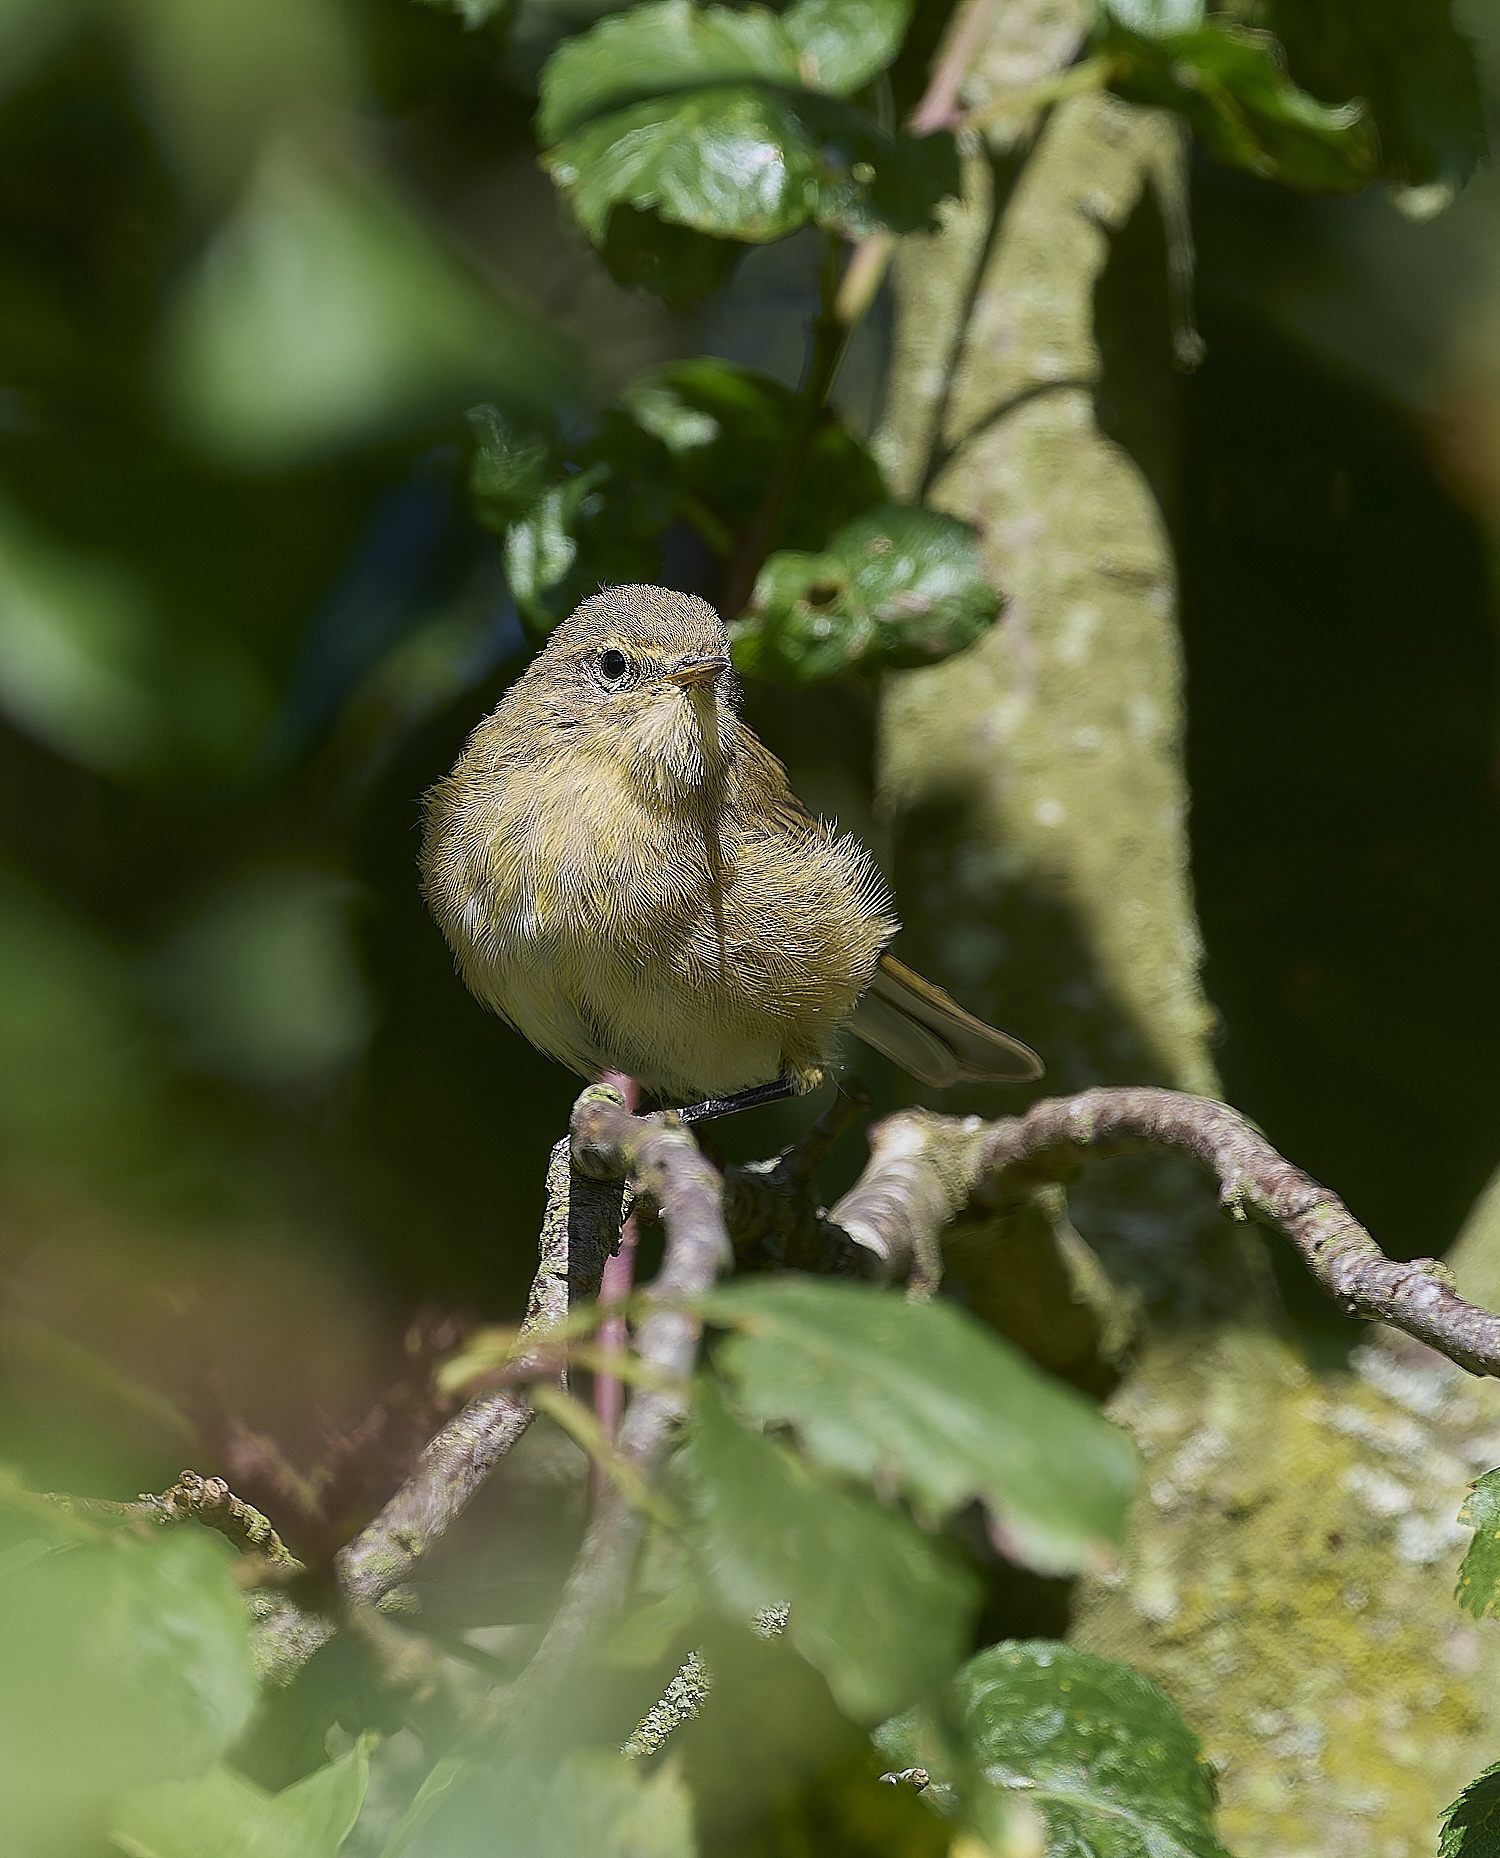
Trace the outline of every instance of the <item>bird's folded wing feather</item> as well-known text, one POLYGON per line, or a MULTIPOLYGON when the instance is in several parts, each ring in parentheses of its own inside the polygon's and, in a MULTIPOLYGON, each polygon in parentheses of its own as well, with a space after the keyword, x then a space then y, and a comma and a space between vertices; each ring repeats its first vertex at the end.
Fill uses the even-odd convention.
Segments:
POLYGON ((859 1037, 924 1083, 938 1087, 961 1082, 1031 1081, 1044 1075, 1044 1064, 1029 1047, 971 1016, 942 990, 888 955, 881 957, 875 979, 856 1007, 849 1027, 859 1037))

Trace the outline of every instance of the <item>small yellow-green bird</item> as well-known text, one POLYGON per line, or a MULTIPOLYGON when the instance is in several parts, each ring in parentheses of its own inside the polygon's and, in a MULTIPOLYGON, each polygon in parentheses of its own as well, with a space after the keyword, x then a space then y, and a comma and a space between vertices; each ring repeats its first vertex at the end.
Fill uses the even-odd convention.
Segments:
POLYGON ((452 773, 427 795, 422 864, 425 895, 471 991, 546 1054, 589 1079, 622 1072, 662 1100, 713 1108, 816 1089, 834 1063, 837 1035, 845 1026, 926 1084, 1037 1078, 1043 1066, 1027 1046, 985 1025, 884 951, 898 929, 885 886, 867 850, 806 811, 789 789, 784 769, 739 717, 726 628, 706 601, 651 586, 617 586, 581 603, 474 734, 452 773))

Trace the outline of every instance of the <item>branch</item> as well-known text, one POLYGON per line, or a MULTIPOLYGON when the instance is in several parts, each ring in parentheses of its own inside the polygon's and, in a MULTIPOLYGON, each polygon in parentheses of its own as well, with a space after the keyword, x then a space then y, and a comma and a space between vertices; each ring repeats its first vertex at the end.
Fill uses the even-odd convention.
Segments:
MULTIPOLYGON (((596 1181, 627 1177, 638 1193, 649 1195, 661 1212, 666 1246, 659 1274, 641 1295, 645 1309, 636 1331, 638 1357, 657 1375, 684 1382, 692 1371, 702 1324, 683 1307, 705 1291, 733 1259, 722 1206, 722 1180, 680 1123, 635 1118, 599 1090, 580 1097, 573 1114, 574 1170, 596 1181)), ((641 1515, 612 1487, 602 1493, 581 1550, 549 1629, 506 1704, 512 1723, 534 1730, 543 1707, 554 1699, 577 1658, 624 1599, 642 1529, 641 1515)), ((618 1438, 618 1454, 645 1484, 652 1484, 682 1411, 679 1394, 643 1385, 630 1403, 618 1438)))
MULTIPOLYGON (((512 1449, 532 1421, 530 1397, 520 1388, 508 1388, 474 1399, 425 1446, 418 1467, 377 1517, 340 1552, 337 1565, 344 1594, 354 1604, 375 1604, 408 1577, 428 1548, 445 1533, 495 1466, 512 1449)), ((521 1337, 539 1339, 566 1321, 570 1305, 596 1295, 605 1263, 620 1233, 620 1185, 582 1177, 571 1167, 569 1141, 565 1138, 553 1149, 547 1176, 547 1206, 540 1239, 540 1264, 531 1289, 521 1337)), ((618 1095, 592 1086, 579 1103, 601 1094, 612 1105, 618 1095)))
POLYGON ((1085 1156, 1105 1156, 1142 1148, 1166 1149, 1199 1161, 1219 1179, 1221 1204, 1236 1218, 1255 1217, 1292 1240, 1317 1281, 1350 1312, 1397 1327, 1473 1373, 1500 1377, 1500 1318, 1466 1302, 1453 1289, 1439 1260, 1424 1258, 1405 1263, 1389 1260, 1336 1196, 1283 1158, 1237 1111, 1213 1100, 1156 1088, 1119 1086, 1040 1102, 1023 1116, 989 1123, 902 1111, 873 1130, 871 1162, 854 1188, 831 1210, 830 1219, 878 1257, 886 1277, 931 1270, 942 1228, 968 1202, 1001 1207, 1042 1185, 1067 1179, 1085 1156))

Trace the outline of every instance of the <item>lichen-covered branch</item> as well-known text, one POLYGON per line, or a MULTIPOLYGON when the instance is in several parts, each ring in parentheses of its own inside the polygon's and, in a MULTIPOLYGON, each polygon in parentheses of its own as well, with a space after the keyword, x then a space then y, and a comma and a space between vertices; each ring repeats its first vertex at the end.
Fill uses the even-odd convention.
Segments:
POLYGON ((621 1753, 630 1758, 644 1758, 655 1754, 675 1730, 696 1717, 701 1711, 712 1689, 712 1671, 698 1651, 689 1653, 659 1700, 654 1704, 621 1747, 621 1753))
POLYGON ((1083 1159, 1142 1149, 1167 1150, 1207 1166, 1220 1182, 1220 1201, 1234 1216, 1260 1219, 1292 1240, 1318 1282, 1350 1311, 1397 1327, 1475 1374, 1500 1376, 1500 1318, 1467 1302, 1455 1292, 1443 1266, 1431 1258, 1403 1263, 1389 1259, 1336 1196, 1279 1154, 1237 1111, 1218 1101, 1164 1089, 1124 1086, 1041 1101, 1023 1116, 989 1123, 907 1110, 873 1131, 871 1163, 855 1187, 833 1208, 829 1218, 880 1257, 886 1274, 897 1277, 932 1254, 942 1228, 960 1205, 975 1202, 996 1207, 1073 1173, 1083 1159))

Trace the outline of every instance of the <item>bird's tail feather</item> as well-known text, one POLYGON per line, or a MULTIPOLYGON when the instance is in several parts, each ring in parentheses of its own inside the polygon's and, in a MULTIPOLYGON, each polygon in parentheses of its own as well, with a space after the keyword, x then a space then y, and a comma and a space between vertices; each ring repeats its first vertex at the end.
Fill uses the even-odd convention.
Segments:
POLYGON ((970 1015, 938 987, 887 955, 881 958, 874 981, 856 1007, 849 1026, 854 1033, 925 1084, 943 1086, 961 1082, 1032 1081, 1044 1075, 1044 1064, 1029 1047, 970 1015))

